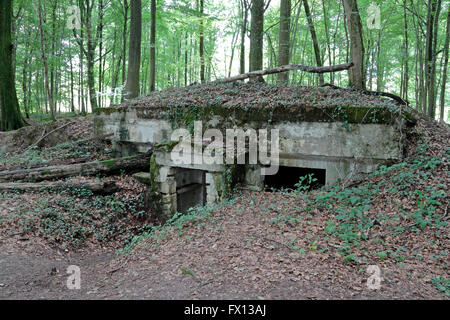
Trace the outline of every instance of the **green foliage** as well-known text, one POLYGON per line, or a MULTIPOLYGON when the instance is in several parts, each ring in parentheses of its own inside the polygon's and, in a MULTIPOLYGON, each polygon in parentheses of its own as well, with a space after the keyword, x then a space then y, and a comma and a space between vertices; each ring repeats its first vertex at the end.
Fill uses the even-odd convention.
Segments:
MULTIPOLYGON (((381 166, 369 176, 372 178, 383 177, 370 184, 361 184, 356 187, 343 189, 338 186, 331 186, 316 194, 312 199, 307 201, 308 207, 333 208, 335 215, 325 222, 324 233, 336 237, 344 244, 340 250, 346 261, 356 261, 352 255, 352 248, 360 247, 361 243, 368 240, 368 236, 375 224, 383 225, 384 232, 393 236, 411 230, 418 230, 428 227, 439 229, 447 227, 447 222, 442 219, 442 215, 436 213, 436 209, 441 206, 448 197, 443 185, 428 183, 432 178, 430 171, 443 164, 443 160, 429 155, 426 140, 417 147, 418 156, 410 162, 403 162, 388 166, 381 166), (372 206, 373 199, 382 196, 391 198, 397 195, 401 198, 406 197, 415 203, 416 207, 412 214, 407 215, 401 211, 396 214, 385 212, 378 212, 372 206), (425 184, 424 189, 416 189, 416 184, 425 184)), ((403 249, 397 249, 396 251, 384 250, 374 253, 374 257, 380 260, 388 259, 389 255, 396 261, 401 262, 405 260, 405 253, 403 249)))
POLYGON ((77 141, 62 143, 55 146, 41 149, 36 146, 34 146, 21 153, 13 152, 15 153, 0 153, 0 166, 11 165, 18 166, 31 167, 44 164, 57 159, 60 160, 75 158, 81 158, 88 159, 96 157, 99 153, 107 153, 111 151, 103 146, 83 139, 77 141))
POLYGON ((432 279, 432 282, 439 291, 443 292, 446 296, 450 296, 450 279, 445 279, 445 278, 441 276, 441 277, 432 279))
POLYGON ((135 236, 126 246, 118 251, 119 254, 128 254, 137 244, 146 239, 147 239, 153 242, 154 247, 157 247, 162 240, 168 235, 170 230, 182 231, 186 227, 194 223, 204 223, 211 219, 210 215, 213 211, 225 206, 234 204, 235 200, 233 199, 229 199, 220 203, 203 206, 198 206, 191 208, 185 213, 176 213, 163 225, 157 225, 139 235, 135 236))
MULTIPOLYGON (((200 22, 203 21, 205 52, 205 70, 207 81, 238 73, 240 32, 243 14, 241 6, 237 2, 205 1, 204 16, 200 15, 197 3, 183 0, 174 2, 158 1, 156 13, 156 89, 161 90, 200 82, 200 59, 198 45, 200 34, 200 22)), ((419 104, 412 88, 414 74, 418 69, 418 50, 423 53, 425 48, 424 34, 420 31, 425 20, 417 23, 416 17, 427 17, 427 2, 416 0, 409 4, 411 13, 404 18, 403 6, 395 2, 380 2, 382 29, 368 29, 366 22, 371 0, 360 0, 358 4, 362 24, 364 44, 369 63, 367 67, 367 86, 369 90, 386 91, 385 85, 389 82, 389 92, 401 93, 406 62, 408 63, 410 76, 408 100, 419 104), (404 43, 405 31, 412 35, 408 38, 410 54, 406 55, 404 43), (409 27, 405 30, 405 21, 409 27)), ((103 2, 103 8, 98 0, 92 5, 91 30, 101 30, 101 37, 93 37, 97 49, 92 52, 93 74, 93 89, 99 92, 99 99, 103 107, 120 103, 122 89, 126 80, 129 34, 122 35, 124 28, 129 30, 129 10, 125 16, 123 1, 109 3, 103 2)), ((42 6, 45 23, 43 27, 45 48, 49 71, 60 82, 52 84, 53 99, 64 116, 71 116, 71 75, 74 79, 75 107, 81 113, 81 101, 77 101, 78 96, 85 98, 88 89, 86 56, 83 56, 83 74, 80 67, 80 48, 71 29, 67 27, 72 2, 66 0, 42 6), (79 83, 80 77, 83 81, 83 95, 79 83)), ((35 5, 29 1, 13 1, 13 12, 20 14, 16 20, 16 34, 13 34, 16 53, 16 86, 21 109, 31 114, 32 120, 45 121, 49 118, 46 109, 46 93, 42 85, 43 81, 39 31, 35 5)), ((312 6, 316 33, 324 65, 345 63, 348 59, 348 51, 338 49, 347 47, 346 26, 341 2, 319 1, 312 6)), ((302 2, 292 3, 291 18, 291 59, 292 63, 316 64, 308 23, 302 8, 302 2)), ((277 65, 280 12, 279 3, 273 2, 268 5, 264 15, 264 66, 271 68, 277 65)), ((293 72, 288 75, 292 84, 318 85, 318 75, 305 72, 293 72)), ((142 95, 149 93, 149 60, 146 54, 142 54, 140 76, 142 95)), ((347 86, 347 73, 324 73, 324 82, 342 86, 347 86)), ((143 5, 142 16, 142 30, 150 30, 150 9, 143 5)), ((445 19, 438 19, 437 43, 445 43, 445 19)), ((437 77, 443 69, 443 50, 439 50, 437 58, 437 77)), ((339 105, 346 106, 350 97, 335 96, 334 100, 339 105)), ((142 53, 150 52, 150 42, 143 37, 142 42, 142 53)), ((78 34, 83 34, 83 41, 87 43, 87 27, 83 22, 78 34)), ((266 82, 275 83, 277 75, 267 75, 266 82)), ((344 127, 350 131, 352 126, 344 121, 344 127)), ((448 89, 443 95, 448 101, 448 89)), ((216 104, 213 98, 209 105, 216 104)))
POLYGON ((12 223, 21 225, 22 233, 38 233, 51 242, 58 243, 63 243, 79 247, 85 245, 87 239, 91 239, 103 243, 107 243, 113 240, 118 240, 127 244, 135 234, 148 230, 149 225, 143 223, 148 217, 144 207, 143 199, 133 197, 121 199, 114 196, 94 196, 90 190, 73 188, 64 190, 49 190, 50 197, 43 196, 35 207, 31 207, 27 204, 24 208, 19 208, 12 213, 8 219, 12 219, 12 223), (131 226, 133 220, 141 225, 136 227, 131 226), (54 197, 55 193, 59 196, 54 197))
POLYGON ((311 188, 312 184, 318 180, 317 178, 314 178, 314 174, 307 174, 309 175, 302 176, 299 178, 299 182, 294 185, 296 189, 295 190, 296 193, 301 193, 305 192, 311 188))

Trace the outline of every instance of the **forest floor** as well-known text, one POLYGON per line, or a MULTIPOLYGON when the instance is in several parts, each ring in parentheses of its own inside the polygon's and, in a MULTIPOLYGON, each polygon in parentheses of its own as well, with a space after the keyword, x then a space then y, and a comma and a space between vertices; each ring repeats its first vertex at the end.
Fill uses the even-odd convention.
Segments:
MULTIPOLYGON (((107 196, 95 195, 84 190, 25 192, 0 192, 0 299, 450 299, 448 189, 450 188, 448 172, 450 152, 450 131, 448 126, 420 120, 408 138, 405 161, 389 167, 382 167, 362 181, 345 187, 335 186, 307 193, 291 190, 255 192, 241 188, 233 198, 215 206, 198 208, 163 225, 159 224, 144 207, 145 186, 124 173, 111 177, 79 177, 71 179, 113 179, 121 189, 117 193, 107 196), (81 290, 67 289, 68 265, 80 266, 81 273, 81 290), (372 270, 379 271, 380 286, 376 290, 377 276, 372 270)), ((83 139, 93 136, 92 119, 80 117, 60 121, 52 125, 38 124, 10 133, 0 133, 0 170, 109 158, 110 145, 103 141, 84 143, 83 139), (32 146, 44 133, 60 127, 68 121, 74 121, 40 146, 32 146)))

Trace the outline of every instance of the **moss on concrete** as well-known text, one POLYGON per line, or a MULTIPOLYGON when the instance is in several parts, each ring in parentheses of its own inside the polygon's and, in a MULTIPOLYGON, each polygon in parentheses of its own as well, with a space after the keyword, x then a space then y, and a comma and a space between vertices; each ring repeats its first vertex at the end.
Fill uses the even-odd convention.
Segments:
POLYGON ((106 108, 98 108, 95 110, 95 114, 98 115, 111 115, 112 113, 121 112, 125 111, 125 110, 115 107, 108 107, 106 108))
MULTIPOLYGON (((185 127, 193 131, 194 121, 202 121, 206 122, 212 120, 214 116, 218 116, 224 119, 224 121, 231 121, 238 126, 242 126, 250 122, 262 122, 270 124, 281 122, 345 122, 359 124, 367 124, 371 123, 384 124, 393 124, 400 114, 392 112, 388 109, 383 107, 366 107, 336 106, 324 107, 320 108, 312 106, 297 106, 266 108, 246 108, 242 107, 226 108, 219 106, 206 106, 204 107, 179 107, 171 108, 165 115, 164 119, 170 121, 173 127, 178 126, 185 127)), ((403 113, 405 118, 412 121, 414 118, 409 114, 403 113)))
POLYGON ((156 162, 155 156, 153 154, 150 159, 150 175, 149 188, 146 194, 146 202, 149 208, 159 217, 163 212, 162 207, 162 196, 160 192, 159 193, 160 184, 158 181, 160 173, 159 172, 159 167, 156 162))
POLYGON ((214 179, 215 187, 218 193, 219 199, 225 199, 231 196, 234 189, 237 184, 243 182, 245 179, 245 165, 229 165, 223 170, 221 174, 214 175, 214 179))

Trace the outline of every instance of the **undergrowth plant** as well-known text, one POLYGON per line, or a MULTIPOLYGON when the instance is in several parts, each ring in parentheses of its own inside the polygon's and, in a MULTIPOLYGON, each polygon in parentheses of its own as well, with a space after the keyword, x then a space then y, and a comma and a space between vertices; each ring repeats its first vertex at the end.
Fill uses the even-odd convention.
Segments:
POLYGON ((235 198, 231 198, 218 203, 202 206, 198 206, 191 208, 185 213, 176 212, 171 218, 161 225, 156 225, 150 228, 150 230, 146 231, 139 235, 134 236, 127 246, 117 251, 120 254, 129 254, 134 247, 143 240, 147 239, 153 242, 153 246, 154 248, 158 247, 161 241, 168 236, 170 230, 180 231, 184 228, 194 223, 203 223, 211 219, 211 212, 212 212, 222 207, 232 205, 235 203, 235 198))
MULTIPOLYGON (((316 207, 331 210, 335 213, 325 224, 324 231, 326 235, 333 236, 340 240, 342 244, 338 250, 347 262, 358 261, 353 253, 354 249, 362 246, 364 241, 368 240, 371 229, 376 225, 382 225, 384 234, 389 234, 393 236, 397 236, 404 232, 418 232, 426 227, 442 228, 447 226, 447 222, 443 220, 442 215, 436 213, 436 209, 443 205, 448 197, 447 191, 444 185, 428 183, 432 178, 430 171, 443 164, 443 160, 429 155, 427 151, 429 147, 426 141, 419 145, 417 151, 419 155, 413 161, 397 163, 391 166, 381 166, 369 176, 372 182, 360 184, 356 187, 343 189, 339 186, 329 187, 318 193, 311 199, 307 200, 307 207, 316 207), (373 205, 373 200, 381 196, 391 199, 396 196, 400 198, 407 197, 416 207, 411 214, 402 209, 395 213, 379 212, 373 205), (417 189, 417 184, 426 186, 421 189, 417 189)), ((396 251, 388 250, 382 250, 373 254, 374 258, 382 260, 390 257, 399 262, 405 261, 405 254, 402 249, 396 251)), ((450 155, 447 149, 447 157, 450 155)))

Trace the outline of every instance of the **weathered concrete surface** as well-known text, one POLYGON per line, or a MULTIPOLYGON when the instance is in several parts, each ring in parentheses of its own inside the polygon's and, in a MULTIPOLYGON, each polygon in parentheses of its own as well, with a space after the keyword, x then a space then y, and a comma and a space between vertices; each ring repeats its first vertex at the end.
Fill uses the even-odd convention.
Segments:
MULTIPOLYGON (((168 217, 177 211, 177 192, 184 186, 176 176, 197 175, 188 169, 204 173, 205 181, 195 181, 202 187, 192 188, 185 192, 194 192, 199 204, 213 203, 223 199, 227 185, 223 173, 230 166, 223 164, 175 164, 171 157, 169 148, 161 147, 169 144, 172 132, 180 127, 188 128, 192 132, 194 121, 201 120, 203 133, 208 129, 218 129, 222 132, 225 144, 226 129, 240 128, 244 130, 279 129, 280 166, 326 169, 326 184, 330 185, 342 181, 350 181, 356 179, 363 173, 372 172, 378 165, 394 162, 402 159, 402 155, 405 121, 401 115, 393 115, 380 117, 379 114, 367 108, 366 113, 350 108, 340 108, 334 113, 340 115, 335 119, 341 121, 331 121, 327 112, 314 112, 316 121, 300 121, 294 115, 291 120, 279 116, 273 121, 260 116, 252 119, 246 114, 227 110, 213 109, 199 113, 191 113, 189 109, 182 114, 178 111, 175 118, 172 109, 149 110, 129 107, 124 109, 110 110, 99 110, 94 121, 96 135, 114 133, 112 140, 118 153, 125 155, 147 151, 152 147, 155 165, 155 169, 163 172, 155 182, 160 193, 164 215, 168 217), (378 115, 372 122, 368 120, 368 113, 378 115)), ((260 165, 247 165, 242 180, 249 186, 259 189, 264 187, 264 178, 260 173, 260 165)))

